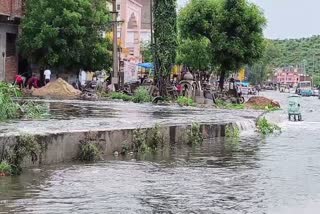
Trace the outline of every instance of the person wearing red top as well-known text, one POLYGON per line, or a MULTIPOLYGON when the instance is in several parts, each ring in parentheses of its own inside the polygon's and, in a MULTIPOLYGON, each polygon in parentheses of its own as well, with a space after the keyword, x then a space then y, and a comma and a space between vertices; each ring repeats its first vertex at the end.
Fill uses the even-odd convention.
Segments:
POLYGON ((34 74, 28 81, 27 83, 28 89, 31 89, 32 87, 35 88, 39 88, 39 80, 34 74))
POLYGON ((15 80, 15 84, 19 86, 20 90, 22 88, 23 84, 23 79, 21 75, 16 75, 15 80))

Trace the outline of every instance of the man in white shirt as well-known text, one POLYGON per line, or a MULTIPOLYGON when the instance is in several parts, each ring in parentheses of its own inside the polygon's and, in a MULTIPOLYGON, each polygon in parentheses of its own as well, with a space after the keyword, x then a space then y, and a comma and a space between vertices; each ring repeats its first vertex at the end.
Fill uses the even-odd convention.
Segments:
POLYGON ((44 72, 45 80, 45 84, 49 83, 51 78, 51 71, 47 68, 44 72))
POLYGON ((87 75, 85 71, 83 70, 80 71, 79 80, 81 84, 81 86, 85 86, 87 75))

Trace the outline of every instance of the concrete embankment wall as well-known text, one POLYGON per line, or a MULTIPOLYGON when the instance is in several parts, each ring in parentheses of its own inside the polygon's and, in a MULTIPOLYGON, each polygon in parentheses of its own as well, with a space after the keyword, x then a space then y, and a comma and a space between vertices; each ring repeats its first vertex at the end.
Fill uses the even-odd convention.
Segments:
MULTIPOLYGON (((29 159, 24 161, 24 167, 29 167, 43 165, 54 164, 64 162, 68 162, 76 159, 79 152, 79 144, 83 141, 98 144, 103 155, 109 155, 114 153, 114 151, 121 151, 124 145, 130 145, 132 142, 134 129, 121 129, 119 130, 108 130, 90 131, 68 132, 50 134, 40 135, 35 135, 36 142, 40 144, 42 149, 38 156, 37 160, 33 163, 29 159)), ((163 126, 159 128, 164 138, 164 141, 168 143, 183 143, 187 142, 187 132, 191 125, 173 125, 169 126, 163 126)), ((208 139, 224 137, 226 133, 226 127, 229 125, 237 125, 235 124, 226 123, 224 124, 200 124, 200 130, 204 139, 208 139)), ((19 136, 4 136, 0 138, 0 155, 5 149, 19 142, 19 136)), ((154 127, 146 127, 142 130, 147 130, 154 127)))

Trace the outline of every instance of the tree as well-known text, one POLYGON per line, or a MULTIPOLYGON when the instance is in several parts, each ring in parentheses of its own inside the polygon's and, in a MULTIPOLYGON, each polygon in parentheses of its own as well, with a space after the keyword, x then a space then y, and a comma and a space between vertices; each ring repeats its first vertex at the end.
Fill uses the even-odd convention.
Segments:
POLYGON ((28 0, 26 3, 26 15, 21 24, 22 34, 19 40, 19 46, 21 54, 34 63, 37 63, 43 66, 61 67, 68 68, 79 68, 97 70, 105 69, 111 67, 111 42, 101 35, 110 27, 110 17, 105 0, 66 0, 62 1, 42 0, 28 0))
POLYGON ((143 42, 141 45, 141 52, 143 60, 143 62, 153 62, 153 58, 151 46, 150 42, 143 42))
POLYGON ((252 64, 261 57, 264 47, 263 28, 265 25, 266 21, 263 14, 257 6, 245 0, 191 0, 191 2, 181 11, 179 19, 181 32, 187 37, 195 38, 206 37, 210 42, 212 59, 220 66, 220 88, 223 89, 224 82, 225 78, 229 72, 238 70, 243 66, 247 64, 252 64))
POLYGON ((155 56, 155 68, 157 79, 158 85, 161 95, 167 94, 166 93, 164 86, 169 79, 171 73, 171 69, 174 64, 176 56, 177 40, 177 23, 176 4, 176 0, 154 0, 154 6, 153 10, 154 20, 154 45, 153 49, 155 56))
POLYGON ((209 44, 209 42, 206 38, 202 38, 197 40, 187 39, 182 40, 179 42, 177 56, 177 62, 178 64, 182 64, 188 67, 192 72, 197 71, 207 71, 211 69, 212 64, 210 60, 211 60, 209 44))
POLYGON ((281 53, 279 49, 269 40, 265 40, 265 49, 263 52, 262 56, 257 62, 250 66, 249 67, 250 73, 249 77, 249 81, 254 84, 260 83, 258 84, 260 84, 264 81, 269 77, 273 75, 273 70, 276 66, 272 63, 274 59, 279 57, 281 53))

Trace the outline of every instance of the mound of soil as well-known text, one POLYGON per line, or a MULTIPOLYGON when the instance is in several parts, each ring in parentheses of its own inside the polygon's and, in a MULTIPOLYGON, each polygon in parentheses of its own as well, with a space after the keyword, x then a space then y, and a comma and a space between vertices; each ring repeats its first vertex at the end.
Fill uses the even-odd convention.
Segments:
POLYGON ((65 98, 63 97, 71 98, 75 98, 80 96, 81 92, 73 87, 73 86, 69 84, 65 81, 62 79, 60 78, 55 81, 51 82, 50 82, 45 86, 41 88, 37 89, 34 89, 32 93, 33 96, 44 97, 58 97, 65 98))
POLYGON ((267 107, 280 108, 280 106, 279 102, 269 99, 265 97, 257 96, 253 97, 252 97, 246 102, 246 106, 249 107, 254 108, 258 108, 263 109, 267 107))

